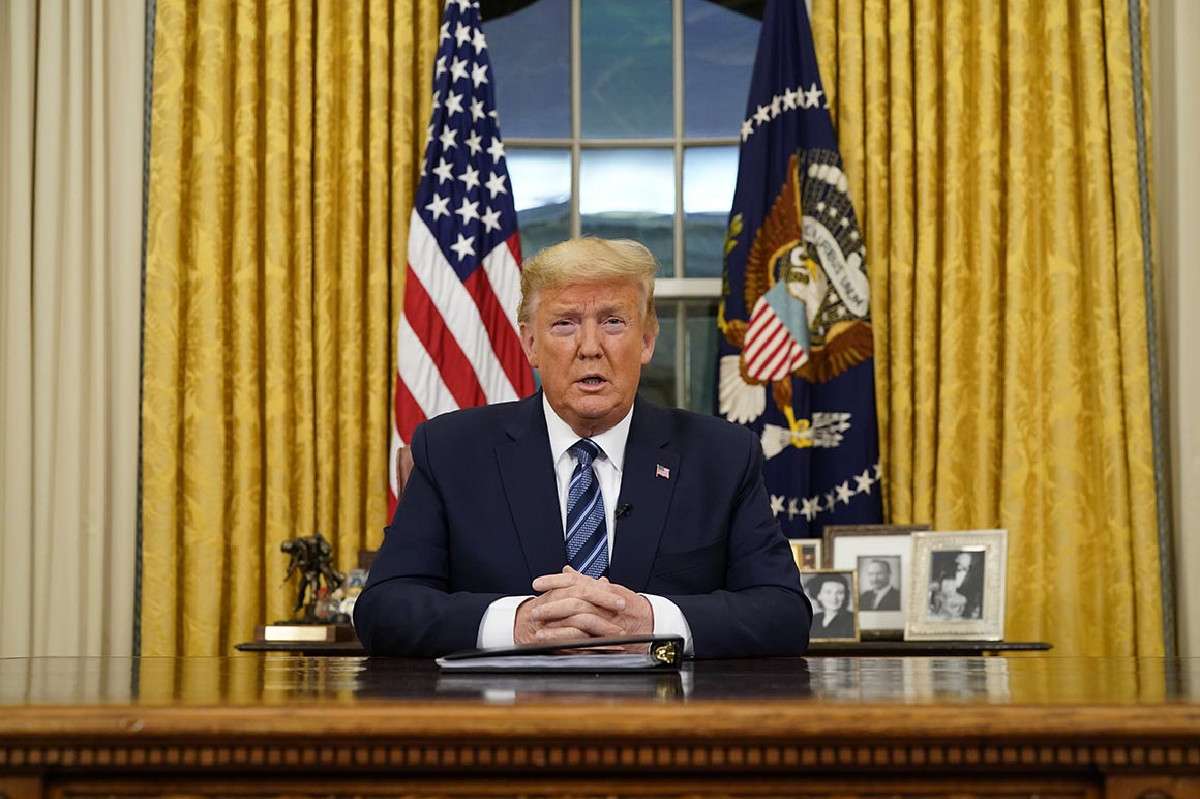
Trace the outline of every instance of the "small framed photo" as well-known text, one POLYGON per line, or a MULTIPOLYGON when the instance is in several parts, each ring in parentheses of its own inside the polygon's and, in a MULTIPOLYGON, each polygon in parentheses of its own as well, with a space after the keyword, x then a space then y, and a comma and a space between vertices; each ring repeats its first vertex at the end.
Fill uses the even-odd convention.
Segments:
POLYGON ((905 628, 905 640, 964 640, 1003 641, 1007 554, 1007 530, 1000 529, 912 533, 913 561, 905 628))
POLYGON ((788 539, 793 558, 799 570, 805 572, 817 570, 822 567, 821 553, 822 549, 822 539, 788 539))
POLYGON ((802 586, 813 607, 813 621, 810 633, 810 641, 853 642, 859 641, 859 617, 856 611, 857 575, 853 569, 824 569, 811 572, 802 572, 800 576, 802 586))
POLYGON ((827 567, 838 569, 855 569, 859 587, 858 600, 860 632, 863 639, 899 639, 903 636, 907 609, 912 547, 910 533, 929 529, 927 525, 859 525, 837 526, 831 525, 824 528, 825 551, 828 555, 827 567))

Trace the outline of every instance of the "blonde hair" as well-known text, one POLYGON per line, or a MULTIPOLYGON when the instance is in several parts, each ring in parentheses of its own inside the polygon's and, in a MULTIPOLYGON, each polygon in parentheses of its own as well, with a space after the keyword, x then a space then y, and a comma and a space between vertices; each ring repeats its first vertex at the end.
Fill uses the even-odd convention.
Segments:
POLYGON ((519 323, 528 323, 535 311, 538 299, 542 291, 580 283, 592 283, 615 279, 627 279, 637 285, 645 300, 643 322, 648 332, 657 334, 658 322, 654 305, 654 282, 658 266, 652 254, 644 245, 629 239, 607 240, 594 237, 581 237, 567 240, 545 248, 523 263, 521 279, 521 298, 517 313, 519 323))

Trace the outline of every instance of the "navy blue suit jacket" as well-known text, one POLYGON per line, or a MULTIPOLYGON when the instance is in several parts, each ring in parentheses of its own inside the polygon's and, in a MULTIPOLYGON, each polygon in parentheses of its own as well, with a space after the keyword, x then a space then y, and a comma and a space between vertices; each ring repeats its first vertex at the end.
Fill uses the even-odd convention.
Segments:
MULTIPOLYGON (((537 576, 560 572, 567 561, 560 509, 541 393, 522 401, 463 410, 437 417, 417 427, 411 445, 415 466, 353 612, 358 635, 370 654, 428 658, 475 646, 480 621, 489 604, 500 597, 532 594, 531 583, 537 576)), ((638 398, 635 403, 625 455, 619 504, 630 508, 617 523, 608 577, 633 591, 664 596, 679 605, 691 629, 697 658, 795 655, 806 650, 812 614, 787 543, 772 514, 761 476, 762 446, 747 429, 713 417, 658 406, 638 398)))

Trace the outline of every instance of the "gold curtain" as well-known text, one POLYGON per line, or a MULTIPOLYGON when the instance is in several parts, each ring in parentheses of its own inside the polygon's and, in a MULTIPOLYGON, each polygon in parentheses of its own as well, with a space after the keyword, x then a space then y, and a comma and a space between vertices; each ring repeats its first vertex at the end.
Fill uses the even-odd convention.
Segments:
POLYGON ((816 0, 813 30, 853 194, 864 221, 873 291, 878 402, 889 519, 898 522, 930 521, 936 529, 1006 528, 1009 532, 1007 639, 1046 640, 1062 655, 1160 655, 1164 652, 1146 318, 1152 305, 1145 288, 1134 91, 1149 85, 1147 3, 1137 6, 1141 33, 1139 62, 1131 46, 1129 0, 970 0, 816 0))
POLYGON ((333 543, 338 568, 354 565, 358 550, 378 546, 385 519, 395 320, 400 306, 407 231, 430 104, 431 75, 440 19, 439 0, 357 0, 345 3, 158 0, 155 30, 144 335, 141 653, 148 655, 226 655, 260 623, 292 617, 293 592, 282 587, 287 562, 279 543, 318 531, 333 543))

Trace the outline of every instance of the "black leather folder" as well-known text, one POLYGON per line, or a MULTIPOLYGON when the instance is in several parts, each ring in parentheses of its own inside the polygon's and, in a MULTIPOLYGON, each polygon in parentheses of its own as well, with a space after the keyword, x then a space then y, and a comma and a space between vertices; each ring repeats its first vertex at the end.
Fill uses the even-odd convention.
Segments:
POLYGON ((437 662, 443 671, 470 672, 624 672, 654 670, 678 670, 683 657, 684 642, 682 636, 649 636, 592 638, 566 643, 523 645, 509 647, 466 650, 438 658, 437 662), (631 652, 615 649, 632 644, 645 644, 645 651, 631 652))

